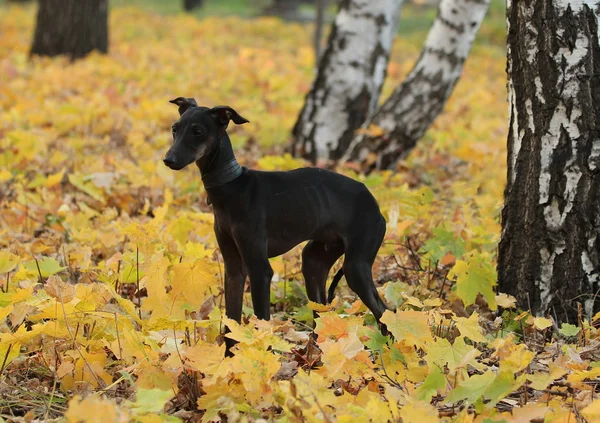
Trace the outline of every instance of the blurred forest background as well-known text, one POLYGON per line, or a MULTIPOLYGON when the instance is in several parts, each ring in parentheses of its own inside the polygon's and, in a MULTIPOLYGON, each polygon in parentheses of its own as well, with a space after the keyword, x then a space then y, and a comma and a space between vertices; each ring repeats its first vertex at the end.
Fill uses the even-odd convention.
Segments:
MULTIPOLYGON (((129 0, 91 1, 85 5, 98 10, 94 24, 107 14, 108 37, 98 50, 75 57, 29 54, 58 40, 36 31, 37 1, 0 0, 0 401, 0 421, 139 422, 179 421, 384 422, 549 422, 596 421, 600 413, 597 391, 600 364, 597 318, 583 319, 581 310, 569 321, 538 316, 511 296, 496 292, 498 251, 507 172, 507 32, 505 3, 501 0, 482 1, 481 26, 469 25, 474 38, 448 67, 454 78, 443 91, 426 124, 415 129, 407 149, 385 156, 379 147, 339 160, 342 151, 315 145, 300 125, 319 76, 316 49, 326 57, 327 41, 339 7, 352 2, 239 0, 129 0), (389 228, 373 269, 379 292, 394 312, 386 318, 394 340, 373 329, 374 318, 343 282, 332 305, 308 304, 302 279, 299 248, 270 261, 275 272, 271 296, 274 318, 266 323, 253 318, 249 292, 245 293, 243 324, 228 321, 223 312, 223 264, 212 231, 213 216, 196 167, 173 173, 161 161, 172 142, 171 126, 178 118, 177 109, 167 102, 179 96, 195 97, 200 105, 228 104, 251 122, 228 129, 240 164, 261 170, 286 170, 312 165, 326 166, 364 182, 377 198, 389 228), (223 323, 234 329, 229 336, 239 341, 235 356, 224 358, 223 323), (315 322, 316 342, 309 336, 315 322)), ((384 123, 361 126, 365 118, 394 93, 418 62, 440 9, 436 1, 404 1, 393 35, 380 98, 372 95, 360 118, 348 118, 352 145, 366 137, 385 141, 384 123)), ((60 24, 62 8, 46 9, 46 24, 60 24)))

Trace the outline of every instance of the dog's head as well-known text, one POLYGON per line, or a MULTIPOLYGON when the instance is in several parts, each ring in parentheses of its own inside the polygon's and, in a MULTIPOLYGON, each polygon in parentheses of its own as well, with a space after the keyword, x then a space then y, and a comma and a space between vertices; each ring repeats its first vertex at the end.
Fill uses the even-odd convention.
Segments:
POLYGON ((211 108, 198 106, 194 98, 179 97, 169 102, 177 105, 180 116, 179 120, 173 124, 172 129, 174 142, 163 160, 166 166, 174 170, 179 170, 194 162, 199 160, 217 147, 221 136, 231 120, 238 125, 249 122, 229 106, 218 106, 211 108))

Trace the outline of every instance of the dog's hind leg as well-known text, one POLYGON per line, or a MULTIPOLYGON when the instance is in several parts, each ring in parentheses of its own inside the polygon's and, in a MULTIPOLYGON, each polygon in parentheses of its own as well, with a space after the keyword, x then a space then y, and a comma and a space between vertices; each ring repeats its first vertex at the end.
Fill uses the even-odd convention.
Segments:
POLYGON ((302 253, 302 272, 305 279, 305 283, 308 297, 311 301, 325 305, 327 300, 325 287, 328 274, 331 268, 336 261, 344 252, 342 244, 328 245, 322 242, 312 240, 307 243, 302 253))
POLYGON ((363 227, 371 228, 376 227, 368 232, 364 231, 348 241, 343 268, 344 273, 349 286, 360 298, 363 302, 371 311, 375 317, 378 323, 384 311, 388 309, 380 297, 376 289, 372 276, 372 268, 375 258, 380 247, 384 236, 386 223, 383 217, 379 215, 378 220, 371 225, 363 225, 363 227))

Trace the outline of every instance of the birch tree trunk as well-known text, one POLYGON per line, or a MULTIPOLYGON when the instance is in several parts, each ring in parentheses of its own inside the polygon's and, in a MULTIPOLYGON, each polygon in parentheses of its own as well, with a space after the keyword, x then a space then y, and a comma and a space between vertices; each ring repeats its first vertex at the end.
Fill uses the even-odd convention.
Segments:
POLYGON ((577 322, 578 303, 583 304, 588 317, 599 310, 600 266, 600 51, 598 25, 600 13, 600 0, 513 0, 508 2, 508 83, 510 116, 508 142, 508 178, 502 215, 502 230, 498 262, 499 290, 516 296, 520 307, 531 310, 537 315, 551 314, 560 321, 577 322))
POLYGON ((97 50, 105 54, 108 50, 108 0, 40 0, 34 37, 30 54, 49 56, 66 55, 73 59, 84 57, 93 50, 97 50))
POLYGON ((489 6, 490 0, 442 0, 439 6, 437 16, 430 30, 420 57, 414 67, 406 78, 364 126, 366 128, 371 125, 378 127, 376 131, 361 132, 356 134, 344 156, 344 160, 355 160, 366 162, 366 171, 375 168, 393 168, 398 160, 414 147, 434 120, 441 112, 459 78, 477 32, 489 6))
POLYGON ((386 74, 390 51, 395 34, 402 0, 345 0, 341 3, 330 34, 327 47, 319 62, 318 73, 293 130, 292 152, 294 156, 301 156, 316 162, 317 158, 337 160, 345 152, 354 132, 374 110, 377 104, 386 74))

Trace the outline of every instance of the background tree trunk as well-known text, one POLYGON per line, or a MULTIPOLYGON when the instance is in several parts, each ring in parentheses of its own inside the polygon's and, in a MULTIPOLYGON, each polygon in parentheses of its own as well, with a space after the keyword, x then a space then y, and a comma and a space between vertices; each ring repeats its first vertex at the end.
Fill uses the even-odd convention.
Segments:
POLYGON ((341 4, 330 34, 327 47, 320 60, 317 75, 293 130, 292 152, 294 156, 302 156, 316 162, 317 158, 336 160, 344 153, 355 131, 376 107, 386 74, 390 51, 395 34, 402 0, 343 0, 341 4))
POLYGON ((184 0, 183 4, 184 8, 184 10, 189 12, 190 11, 194 10, 194 9, 202 7, 203 3, 203 0, 184 0))
POLYGON ((393 168, 399 159, 412 149, 442 110, 462 72, 464 64, 481 23, 489 7, 490 0, 442 0, 439 6, 437 17, 430 30, 420 57, 410 73, 364 127, 375 125, 380 128, 376 131, 357 133, 343 159, 359 160, 364 162, 367 172, 373 168, 393 168))
POLYGON ((95 49, 105 54, 108 50, 108 0, 40 0, 36 26, 31 52, 32 55, 43 55, 48 56, 67 55, 74 59, 83 57, 95 49))
POLYGON ((600 300, 598 293, 600 278, 600 52, 598 26, 600 1, 539 0, 523 1, 508 1, 508 83, 510 114, 508 142, 508 178, 502 215, 502 232, 498 260, 499 290, 516 296, 520 307, 531 310, 537 315, 550 314, 560 321, 577 322, 577 303, 583 303, 588 316, 599 310, 600 300))

